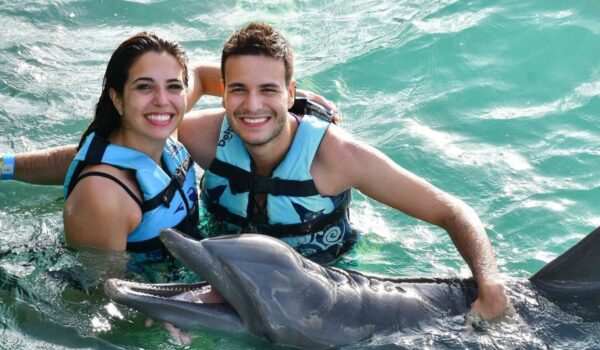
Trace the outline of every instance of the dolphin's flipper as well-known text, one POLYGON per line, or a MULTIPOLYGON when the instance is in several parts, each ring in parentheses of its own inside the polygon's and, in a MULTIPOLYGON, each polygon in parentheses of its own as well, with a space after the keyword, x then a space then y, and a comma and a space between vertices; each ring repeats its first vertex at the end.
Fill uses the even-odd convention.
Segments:
POLYGON ((596 283, 600 284, 600 227, 598 227, 578 243, 567 251, 549 263, 529 279, 534 283, 541 282, 563 282, 596 283))

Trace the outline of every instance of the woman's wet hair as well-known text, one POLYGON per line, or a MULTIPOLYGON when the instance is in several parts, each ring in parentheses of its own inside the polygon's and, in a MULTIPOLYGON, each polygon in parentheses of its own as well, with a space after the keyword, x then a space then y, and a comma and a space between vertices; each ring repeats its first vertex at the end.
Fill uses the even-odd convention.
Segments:
POLYGON ((179 43, 162 38, 156 34, 151 32, 141 32, 130 37, 120 44, 118 48, 114 51, 109 61, 104 75, 102 92, 96 106, 93 120, 84 133, 78 147, 79 149, 88 135, 93 132, 102 137, 107 138, 116 130, 121 126, 121 116, 114 105, 109 93, 110 89, 114 89, 118 95, 123 96, 124 86, 128 78, 129 70, 139 57, 148 52, 152 52, 161 53, 166 52, 175 58, 183 70, 183 82, 186 87, 188 86, 188 78, 187 57, 183 48, 179 43))

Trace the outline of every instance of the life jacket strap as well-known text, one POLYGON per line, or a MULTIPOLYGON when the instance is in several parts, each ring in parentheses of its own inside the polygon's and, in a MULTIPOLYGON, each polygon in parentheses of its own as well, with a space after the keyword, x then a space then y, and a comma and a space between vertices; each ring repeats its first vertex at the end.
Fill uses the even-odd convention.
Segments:
POLYGON ((259 176, 233 165, 223 162, 218 159, 214 159, 209 169, 213 173, 227 179, 232 193, 236 194, 248 192, 254 193, 269 194, 277 196, 304 197, 319 195, 313 180, 286 180, 284 179, 259 176))
POLYGON ((207 209, 214 217, 218 221, 229 222, 237 226, 242 227, 242 232, 251 232, 263 234, 278 238, 300 235, 311 232, 316 232, 322 230, 327 226, 334 222, 343 218, 348 214, 348 208, 351 197, 349 189, 343 195, 344 197, 341 203, 330 213, 321 215, 312 221, 294 224, 255 224, 251 220, 230 212, 224 207, 216 203, 207 203, 207 209))
POLYGON ((185 181, 188 170, 193 166, 193 162, 188 154, 183 162, 181 167, 179 167, 171 177, 170 183, 160 192, 154 197, 149 200, 144 202, 142 206, 142 212, 144 213, 152 210, 156 208, 161 205, 164 205, 168 208, 175 194, 179 188, 182 188, 185 181))
MULTIPOLYGON (((161 205, 165 205, 168 208, 178 188, 182 188, 186 178, 188 170, 193 166, 193 162, 188 154, 184 161, 171 177, 170 183, 160 192, 152 198, 143 202, 141 208, 143 213, 150 211, 161 205)), ((107 148, 110 144, 107 140, 101 137, 95 136, 92 141, 87 151, 84 159, 78 166, 75 174, 79 174, 86 164, 101 164, 107 148)), ((69 185, 68 194, 72 191, 77 181, 72 181, 69 185)))

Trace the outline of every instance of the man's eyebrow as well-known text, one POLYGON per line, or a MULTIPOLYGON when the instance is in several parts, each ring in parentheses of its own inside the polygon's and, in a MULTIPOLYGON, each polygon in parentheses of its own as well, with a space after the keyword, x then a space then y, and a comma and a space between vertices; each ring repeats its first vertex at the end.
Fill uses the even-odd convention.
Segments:
MULTIPOLYGON (((241 82, 233 82, 227 84, 227 88, 245 88, 248 86, 247 85, 241 82)), ((266 88, 276 89, 280 89, 280 88, 279 84, 275 83, 263 83, 265 84, 260 84, 259 87, 263 89, 266 88)))
POLYGON ((264 83, 266 84, 261 84, 260 87, 263 88, 269 88, 278 89, 280 88, 279 84, 273 83, 264 83))
POLYGON ((235 87, 233 88, 240 87, 245 87, 246 85, 240 82, 233 82, 228 84, 227 83, 227 87, 235 87))

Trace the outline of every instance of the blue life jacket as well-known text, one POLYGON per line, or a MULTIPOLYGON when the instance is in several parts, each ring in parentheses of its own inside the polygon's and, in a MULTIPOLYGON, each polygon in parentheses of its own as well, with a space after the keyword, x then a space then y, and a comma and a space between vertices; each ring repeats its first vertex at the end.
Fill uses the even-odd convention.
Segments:
MULTIPOLYGON (((282 161, 274 170, 270 177, 256 176, 252 161, 242 141, 229 125, 226 117, 223 121, 215 158, 204 175, 201 184, 202 201, 208 211, 216 220, 227 224, 228 233, 253 232, 270 235, 284 240, 304 255, 310 257, 326 252, 327 260, 332 260, 349 249, 358 238, 358 233, 351 228, 348 218, 348 206, 350 199, 350 189, 334 197, 319 195, 310 172, 310 168, 316 153, 330 123, 314 116, 305 115, 301 120, 289 150, 282 161), (251 201, 255 194, 266 194, 266 216, 257 217, 253 212, 251 201)), ((323 263, 332 261, 319 261, 323 263)))
MULTIPOLYGON (((86 165, 93 164, 105 164, 133 171, 143 197, 142 203, 128 189, 121 184, 140 205, 143 215, 140 223, 129 235, 127 241, 127 250, 135 253, 140 252, 149 253, 165 249, 158 237, 161 228, 176 228, 191 235, 200 237, 198 230, 198 198, 196 186, 196 176, 192 161, 187 151, 182 144, 169 138, 164 147, 161 159, 163 167, 157 164, 145 154, 137 150, 109 143, 106 139, 91 133, 80 148, 69 168, 64 185, 64 193, 67 198, 79 180, 92 172, 79 175, 86 165)), ((108 177, 114 180, 110 175, 94 171, 91 175, 108 177)), ((156 252, 158 256, 165 252, 156 252)))

